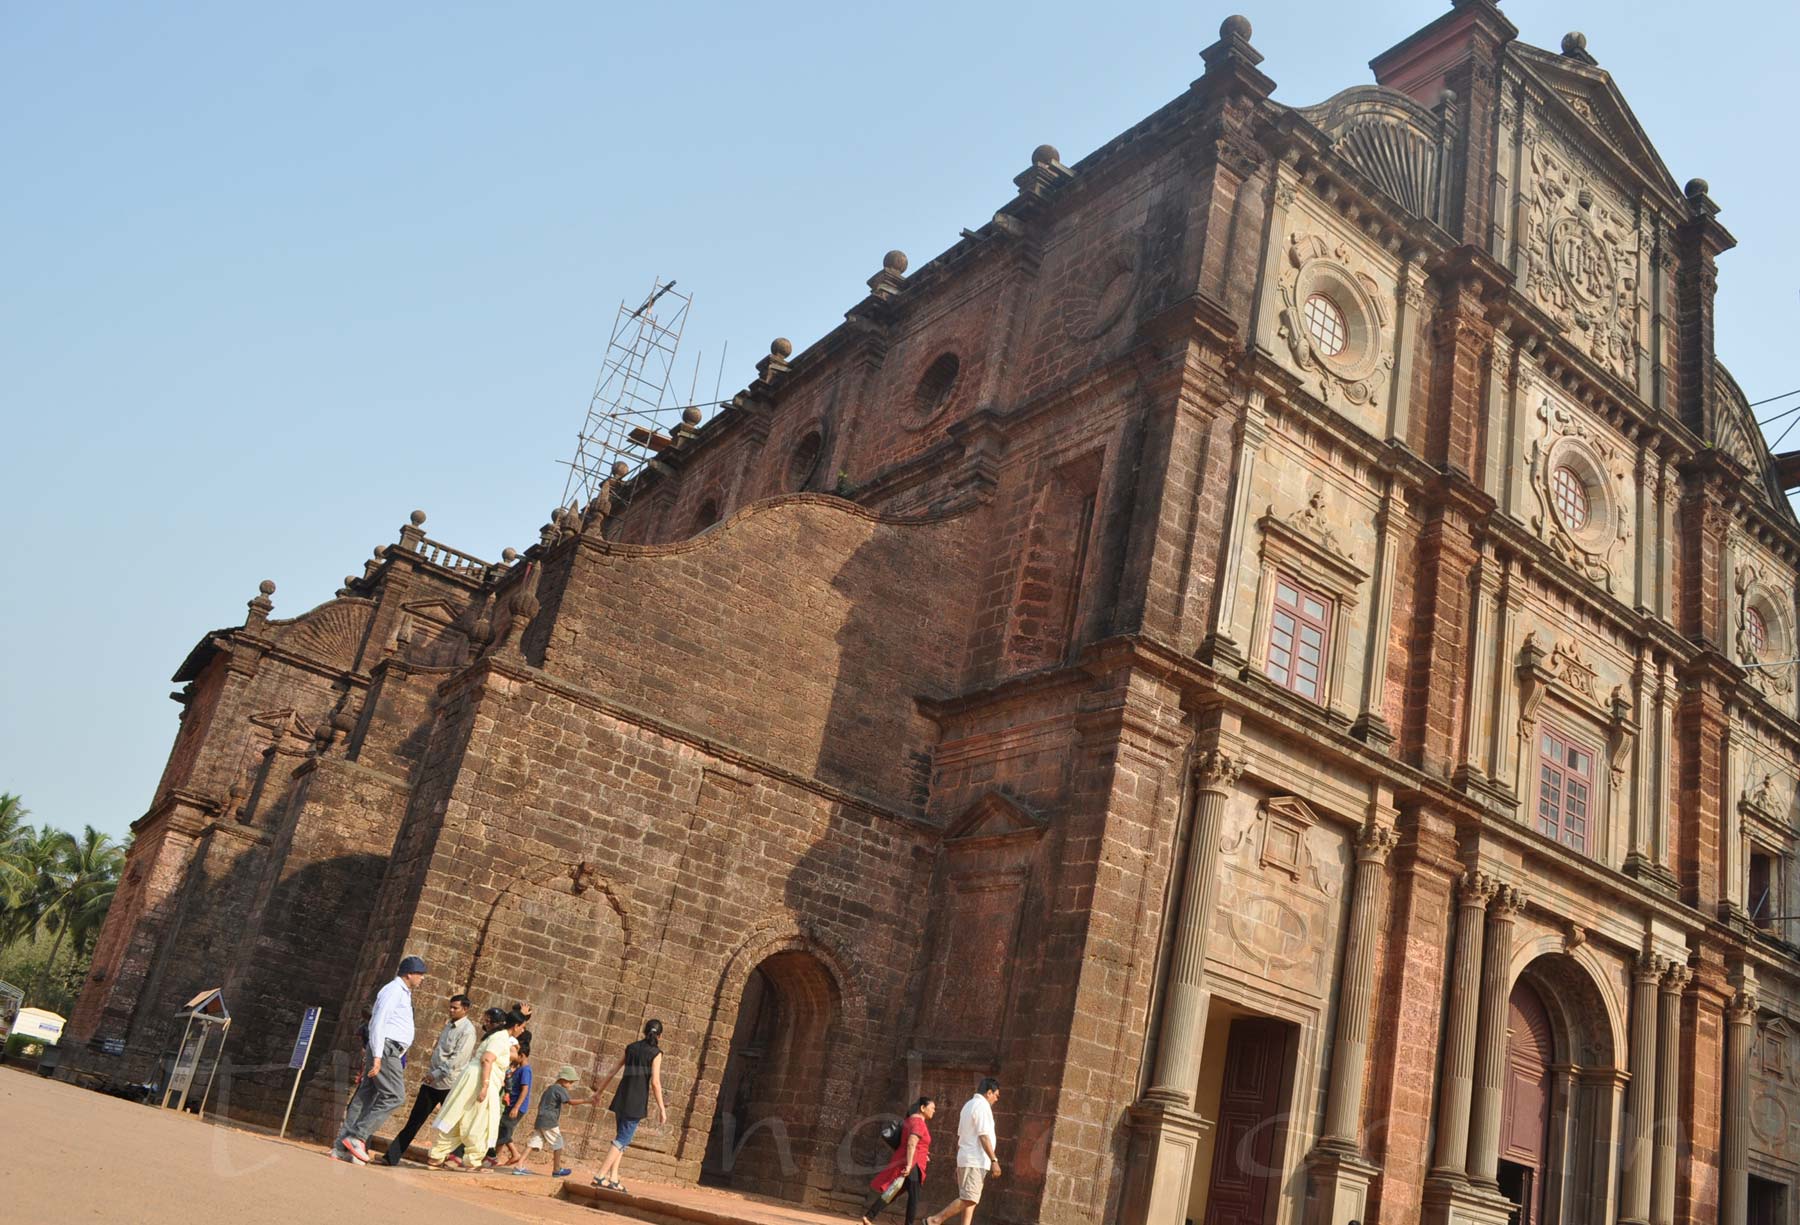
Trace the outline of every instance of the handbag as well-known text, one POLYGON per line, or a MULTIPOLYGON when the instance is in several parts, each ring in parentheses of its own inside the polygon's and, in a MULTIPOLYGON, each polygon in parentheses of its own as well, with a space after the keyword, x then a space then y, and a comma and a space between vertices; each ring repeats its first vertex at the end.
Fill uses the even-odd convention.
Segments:
POLYGON ((898 1150, 903 1132, 902 1124, 896 1120, 890 1120, 882 1125, 877 1134, 890 1150, 898 1150))

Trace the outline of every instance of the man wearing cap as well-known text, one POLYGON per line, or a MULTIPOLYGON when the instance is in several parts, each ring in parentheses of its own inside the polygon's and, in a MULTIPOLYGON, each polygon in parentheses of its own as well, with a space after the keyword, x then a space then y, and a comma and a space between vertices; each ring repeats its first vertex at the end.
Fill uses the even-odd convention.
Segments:
POLYGON ((415 1037, 412 994, 428 972, 425 961, 410 954, 401 960, 396 977, 378 992, 368 1024, 368 1069, 349 1105, 343 1129, 334 1147, 333 1155, 362 1165, 370 1161, 365 1141, 404 1100, 404 1059, 415 1037))

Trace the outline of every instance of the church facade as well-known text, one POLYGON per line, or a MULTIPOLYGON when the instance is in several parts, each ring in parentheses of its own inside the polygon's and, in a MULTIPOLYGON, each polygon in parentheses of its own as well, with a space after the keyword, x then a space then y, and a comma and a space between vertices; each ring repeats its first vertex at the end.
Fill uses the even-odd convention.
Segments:
MULTIPOLYGON (((993 217, 920 268, 892 251, 837 329, 798 354, 782 339, 717 415, 672 427, 657 460, 554 515, 529 548, 490 563, 433 540, 419 513, 326 603, 283 621, 266 583, 242 624, 208 633, 177 672, 182 722, 71 1023, 70 1075, 114 1084, 155 1076, 183 1001, 220 986, 234 1020, 214 1104, 236 1118, 278 1119, 300 1010, 321 1004, 330 1047, 302 1080, 301 1125, 323 1134, 340 1108, 361 1009, 408 951, 427 958, 421 1034, 442 994, 532 1002, 539 1060, 596 1069, 653 1014, 665 1022, 671 1125, 633 1147, 647 1173, 841 1206, 875 1165, 878 1121, 921 1091, 958 1104, 982 1074, 1001 1076, 1001 1159, 984 1220, 1180 1224, 1794 1223, 1800 1166, 1800 883, 1794 865, 1800 531, 1745 397, 1712 352, 1717 259, 1734 245, 1702 180, 1678 186, 1581 35, 1533 48, 1490 0, 1463 0, 1372 62, 1375 80, 1303 108, 1278 104, 1244 18, 1228 18, 1185 93, 1073 166, 1040 146, 993 217)), ((609 1134, 592 1114, 569 1129, 594 1149, 609 1134)))

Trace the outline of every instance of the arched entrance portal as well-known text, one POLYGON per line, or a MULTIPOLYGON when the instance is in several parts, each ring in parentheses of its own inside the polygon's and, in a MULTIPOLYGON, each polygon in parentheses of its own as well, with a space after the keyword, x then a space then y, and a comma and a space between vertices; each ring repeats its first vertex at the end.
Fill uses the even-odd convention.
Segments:
POLYGON ((1518 1206, 1512 1218, 1515 1225, 1566 1225, 1614 1218, 1613 1191, 1617 1182, 1617 1126, 1624 1082, 1611 1013, 1591 971, 1568 953, 1550 953, 1531 960, 1516 979, 1509 999, 1508 1053, 1498 1153, 1500 1190, 1518 1206))
POLYGON ((1499 1169, 1500 1191, 1520 1207, 1513 1218, 1517 1225, 1536 1225, 1542 1220, 1555 1044, 1549 1012, 1530 982, 1520 981, 1513 989, 1510 1002, 1507 1079, 1504 1092, 1499 1169))
POLYGON ((759 964, 748 977, 734 1027, 702 1170, 703 1182, 796 1200, 806 1199, 809 1186, 829 1187, 828 1163, 820 1164, 818 1126, 841 1008, 839 986, 821 961, 805 951, 791 950, 774 954, 759 964))

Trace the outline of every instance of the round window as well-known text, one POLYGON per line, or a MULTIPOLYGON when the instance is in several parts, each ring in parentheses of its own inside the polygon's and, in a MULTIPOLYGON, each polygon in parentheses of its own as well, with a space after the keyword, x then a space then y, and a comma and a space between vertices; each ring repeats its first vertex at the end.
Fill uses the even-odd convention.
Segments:
POLYGON ((915 405, 920 418, 932 417, 947 404, 955 388, 960 372, 960 361, 953 353, 942 353, 932 362, 919 382, 915 394, 915 405))
POLYGON ((1766 621, 1760 609, 1753 606, 1746 611, 1746 635, 1751 648, 1759 657, 1766 651, 1768 644, 1768 629, 1766 621))
POLYGON ((1321 356, 1334 357, 1343 351, 1348 341, 1349 329, 1343 312, 1331 298, 1321 293, 1314 293, 1307 298, 1304 307, 1304 322, 1314 347, 1321 356))
POLYGON ((1590 504, 1588 491, 1585 481, 1574 469, 1566 465, 1555 468, 1552 479, 1552 490, 1558 513, 1570 531, 1579 531, 1587 525, 1590 514, 1590 504))

